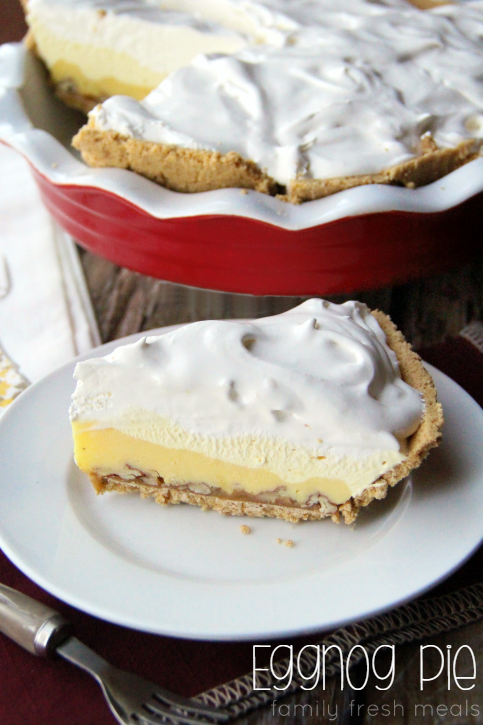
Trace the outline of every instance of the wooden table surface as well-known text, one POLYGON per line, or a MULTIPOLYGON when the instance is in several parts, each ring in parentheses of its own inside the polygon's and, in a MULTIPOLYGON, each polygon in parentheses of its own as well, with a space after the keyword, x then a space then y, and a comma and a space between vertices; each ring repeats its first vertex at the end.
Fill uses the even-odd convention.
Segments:
MULTIPOLYGON (((371 677, 366 688, 359 693, 346 688, 342 692, 335 681, 330 682, 325 693, 318 689, 312 692, 301 692, 239 721, 244 724, 317 723, 356 724, 388 723, 401 724, 441 722, 482 725, 483 721, 483 706, 479 704, 479 715, 474 715, 470 705, 483 702, 483 676, 477 677, 475 688, 468 692, 454 687, 449 691, 441 685, 441 679, 427 684, 423 694, 419 690, 419 658, 420 642, 397 647, 397 676, 390 690, 384 692, 377 689, 375 678, 371 677), (416 705, 429 705, 433 707, 433 716, 428 708, 424 711, 416 705)), ((282 311, 295 305, 299 298, 255 297, 206 291, 184 287, 144 276, 116 266, 87 252, 79 250, 103 342, 119 338, 134 332, 176 323, 213 318, 259 317, 282 311)), ((483 256, 470 264, 446 274, 391 288, 329 298, 337 302, 354 297, 388 313, 416 348, 425 347, 455 335, 471 320, 483 318, 483 256)), ((473 624, 457 631, 428 640, 423 644, 435 644, 444 651, 451 645, 454 652, 460 645, 470 645, 475 653, 478 668, 483 667, 483 624, 473 624)), ((16 0, 0 0, 0 43, 21 38, 25 31, 22 13, 16 0)))

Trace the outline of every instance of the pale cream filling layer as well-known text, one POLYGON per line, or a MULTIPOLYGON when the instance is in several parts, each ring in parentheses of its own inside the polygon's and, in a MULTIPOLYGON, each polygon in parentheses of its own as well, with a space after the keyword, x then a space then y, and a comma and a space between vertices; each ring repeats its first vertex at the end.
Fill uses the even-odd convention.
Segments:
POLYGON ((77 91, 83 95, 102 98, 114 95, 128 95, 140 101, 155 88, 173 71, 188 64, 199 53, 221 52, 232 53, 244 46, 243 40, 221 35, 213 35, 202 33, 194 28, 175 26, 156 26, 155 35, 155 44, 159 51, 151 63, 144 64, 128 52, 109 47, 87 43, 83 44, 56 35, 41 23, 30 17, 29 22, 40 55, 47 66, 55 83, 71 79, 75 84, 77 91))
POLYGON ((105 476, 114 473, 130 475, 132 469, 156 474, 168 484, 203 483, 223 490, 229 495, 240 488, 253 495, 275 490, 301 504, 316 494, 325 496, 335 504, 339 504, 360 493, 384 473, 406 458, 399 450, 377 451, 359 457, 335 454, 327 451, 322 455, 316 451, 281 440, 251 436, 226 437, 204 436, 186 431, 174 423, 153 415, 142 422, 134 416, 128 420, 117 421, 115 428, 103 420, 101 429, 96 422, 73 422, 76 462, 83 471, 105 476))

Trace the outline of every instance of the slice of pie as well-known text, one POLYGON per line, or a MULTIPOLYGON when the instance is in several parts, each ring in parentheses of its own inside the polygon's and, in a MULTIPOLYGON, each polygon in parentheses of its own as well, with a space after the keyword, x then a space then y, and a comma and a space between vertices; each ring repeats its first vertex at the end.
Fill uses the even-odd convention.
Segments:
POLYGON ((168 333, 117 348, 110 356, 78 363, 75 373, 77 384, 71 408, 76 463, 88 475, 98 493, 136 491, 161 503, 190 503, 231 515, 269 516, 295 521, 328 517, 351 524, 360 509, 375 498, 384 498, 388 489, 420 464, 430 448, 438 444, 443 418, 431 377, 387 316, 354 301, 338 305, 314 298, 281 315, 250 321, 210 321, 190 324, 168 333))
POLYGON ((245 46, 253 28, 250 23, 239 19, 229 6, 225 13, 200 12, 198 0, 166 0, 162 2, 116 0, 23 0, 29 31, 29 42, 45 63, 57 93, 67 104, 86 112, 99 102, 115 94, 122 94, 141 100, 173 71, 187 64, 199 53, 232 53, 245 46))

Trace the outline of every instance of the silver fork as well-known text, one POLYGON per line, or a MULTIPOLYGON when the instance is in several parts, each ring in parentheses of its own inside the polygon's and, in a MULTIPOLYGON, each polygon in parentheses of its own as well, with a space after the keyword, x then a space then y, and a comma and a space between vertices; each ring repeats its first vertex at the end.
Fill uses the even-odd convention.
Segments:
POLYGON ((39 656, 48 657, 57 654, 89 673, 96 679, 114 716, 121 725, 158 725, 165 722, 174 725, 197 725, 227 722, 232 716, 225 710, 208 706, 195 700, 179 696, 137 675, 116 668, 102 658, 72 635, 72 627, 66 619, 54 610, 7 586, 0 584, 0 630, 31 653, 39 656))

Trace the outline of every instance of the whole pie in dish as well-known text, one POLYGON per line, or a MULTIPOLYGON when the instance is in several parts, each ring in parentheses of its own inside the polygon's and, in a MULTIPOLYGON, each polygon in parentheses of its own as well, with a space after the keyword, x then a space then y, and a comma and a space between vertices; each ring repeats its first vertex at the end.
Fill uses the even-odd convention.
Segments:
POLYGON ((150 337, 118 348, 109 356, 77 363, 71 416, 77 465, 88 474, 97 491, 139 492, 143 497, 153 496, 159 504, 188 502, 226 514, 276 517, 292 521, 328 518, 353 522, 361 507, 386 496, 387 490, 419 465, 430 449, 439 443, 443 418, 431 377, 387 316, 355 301, 337 305, 314 298, 281 315, 250 321, 212 321, 193 323, 157 337, 150 337))
POLYGON ((368 184, 393 184, 413 188, 433 182, 480 155, 483 136, 483 85, 481 80, 483 11, 482 0, 445 4, 436 0, 348 0, 342 9, 332 0, 263 0, 247 3, 236 0, 168 0, 159 4, 147 0, 26 0, 31 41, 46 64, 58 93, 69 103, 90 111, 89 121, 73 139, 88 165, 130 169, 176 192, 195 192, 234 187, 253 189, 295 203, 317 199, 348 188, 368 184))

